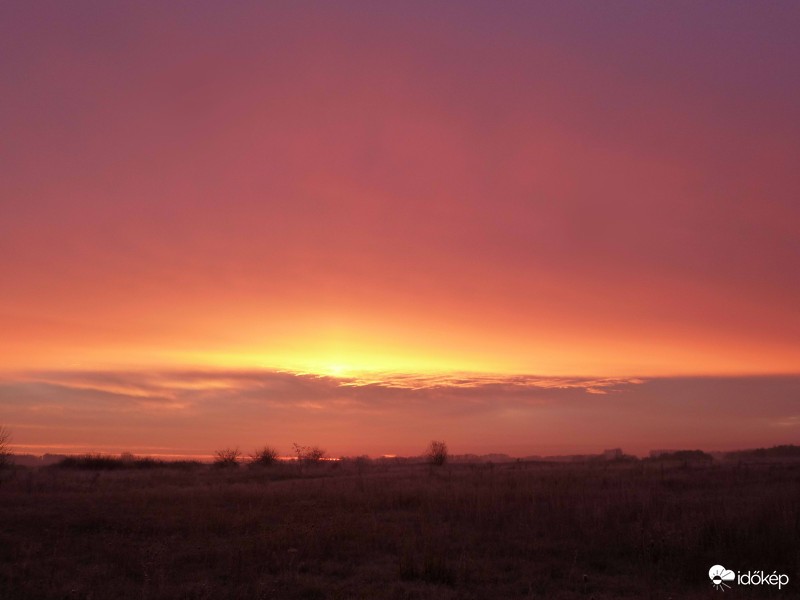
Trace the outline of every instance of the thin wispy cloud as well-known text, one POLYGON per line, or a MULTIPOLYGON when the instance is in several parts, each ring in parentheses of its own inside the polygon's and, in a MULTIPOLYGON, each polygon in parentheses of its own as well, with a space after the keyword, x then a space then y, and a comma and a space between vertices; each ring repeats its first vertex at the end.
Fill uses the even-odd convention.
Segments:
POLYGON ((101 440, 130 441, 138 446, 212 448, 217 444, 255 445, 268 438, 288 447, 291 441, 312 439, 344 453, 412 452, 429 437, 447 437, 455 447, 522 454, 573 451, 623 445, 632 451, 645 452, 652 446, 738 447, 790 440, 800 426, 800 377, 575 378, 477 374, 428 375, 410 374, 375 374, 341 377, 263 370, 187 370, 179 371, 39 371, 0 380, 0 409, 5 420, 25 439, 43 435, 41 426, 51 427, 52 444, 92 444, 101 440), (37 424, 36 436, 27 424, 37 424), (788 438, 776 440, 776 430, 788 438))

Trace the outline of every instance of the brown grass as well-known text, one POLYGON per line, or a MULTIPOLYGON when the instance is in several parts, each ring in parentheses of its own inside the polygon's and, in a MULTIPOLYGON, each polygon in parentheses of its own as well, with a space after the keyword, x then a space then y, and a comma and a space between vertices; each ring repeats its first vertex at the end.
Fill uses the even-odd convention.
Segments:
MULTIPOLYGON (((800 466, 796 464, 747 466, 699 465, 688 468, 653 463, 576 465, 551 464, 449 465, 434 470, 424 465, 367 464, 363 463, 278 464, 268 468, 230 470, 209 468, 90 471, 51 468, 11 470, 0 479, 0 599, 304 599, 325 598, 404 599, 563 598, 718 598, 707 577, 709 566, 719 563, 733 569, 760 569, 788 573, 792 579, 783 597, 796 593, 800 556, 800 466)), ((778 590, 751 588, 746 597, 775 597, 778 590)))

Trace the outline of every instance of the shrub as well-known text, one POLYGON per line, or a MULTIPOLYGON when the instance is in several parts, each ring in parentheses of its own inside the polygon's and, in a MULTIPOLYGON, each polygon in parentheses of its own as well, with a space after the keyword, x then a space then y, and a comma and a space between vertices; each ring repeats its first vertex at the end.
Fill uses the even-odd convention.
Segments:
POLYGON ((159 468, 172 468, 187 469, 201 466, 200 462, 193 460, 166 461, 151 457, 138 457, 126 451, 119 456, 99 454, 101 453, 67 456, 52 465, 52 467, 82 470, 141 470, 159 468))
POLYGON ((431 441, 425 454, 425 458, 430 465, 441 466, 445 464, 448 458, 448 451, 446 443, 443 441, 437 441, 431 441))
POLYGON ((301 446, 294 442, 293 447, 299 461, 310 463, 317 463, 326 457, 326 451, 317 446, 301 446))
MULTIPOLYGON (((373 462, 371 458, 367 455, 360 455, 352 459, 353 463, 360 467, 365 467, 371 465, 373 462)), ((345 459, 340 459, 343 460, 345 459)))
POLYGON ((241 456, 241 453, 238 448, 226 448, 215 451, 214 465, 220 467, 237 467, 241 456))
POLYGON ((251 464, 262 466, 269 466, 275 463, 278 459, 279 453, 274 447, 266 446, 254 451, 250 456, 251 464))
POLYGON ((10 447, 10 431, 4 426, 0 426, 0 468, 10 465, 12 454, 10 447))

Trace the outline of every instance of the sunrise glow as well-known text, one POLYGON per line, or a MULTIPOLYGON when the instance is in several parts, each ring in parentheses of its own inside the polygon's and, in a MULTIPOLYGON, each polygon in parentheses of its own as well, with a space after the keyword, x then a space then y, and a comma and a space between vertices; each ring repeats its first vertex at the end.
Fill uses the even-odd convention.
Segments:
POLYGON ((800 154, 797 6, 728 3, 626 4, 625 10, 604 10, 601 3, 322 3, 200 3, 99 3, 86 13, 65 2, 2 7, 0 253, 0 418, 22 449, 129 449, 160 454, 204 455, 220 444, 319 443, 335 454, 412 454, 430 439, 446 438, 462 452, 499 451, 529 454, 622 446, 645 453, 652 445, 724 448, 798 440, 800 356, 800 183, 795 160, 800 154), (715 429, 700 425, 705 415, 726 414, 715 429), (752 421, 755 401, 765 412, 752 421))

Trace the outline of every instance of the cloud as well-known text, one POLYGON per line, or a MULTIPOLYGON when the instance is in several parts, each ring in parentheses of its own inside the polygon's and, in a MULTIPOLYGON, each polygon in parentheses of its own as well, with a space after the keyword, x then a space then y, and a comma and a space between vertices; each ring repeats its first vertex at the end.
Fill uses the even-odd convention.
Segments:
POLYGON ((408 452, 432 436, 445 437, 464 451, 504 451, 521 454, 576 451, 619 445, 642 453, 653 447, 732 448, 790 442, 785 437, 796 427, 800 401, 800 376, 770 377, 576 378, 457 373, 433 375, 390 373, 339 377, 271 370, 177 370, 167 371, 37 371, 0 380, 0 407, 4 420, 24 437, 20 443, 107 444, 107 439, 137 447, 182 447, 209 451, 221 443, 254 444, 266 438, 288 444, 296 438, 339 448, 338 452, 408 452))
POLYGON ((637 379, 566 378, 464 374, 446 375, 375 374, 346 377, 336 377, 284 371, 256 370, 239 371, 189 370, 159 372, 51 371, 31 372, 21 378, 0 383, 0 388, 7 395, 12 388, 19 394, 44 401, 48 398, 74 399, 79 397, 94 403, 103 401, 116 409, 125 404, 135 407, 156 406, 198 407, 206 401, 236 400, 244 402, 258 402, 268 406, 281 406, 312 402, 317 406, 331 403, 340 406, 347 398, 351 406, 378 407, 399 398, 412 402, 439 399, 483 400, 487 406, 511 399, 517 401, 574 400, 589 394, 619 393, 642 382, 637 379))

